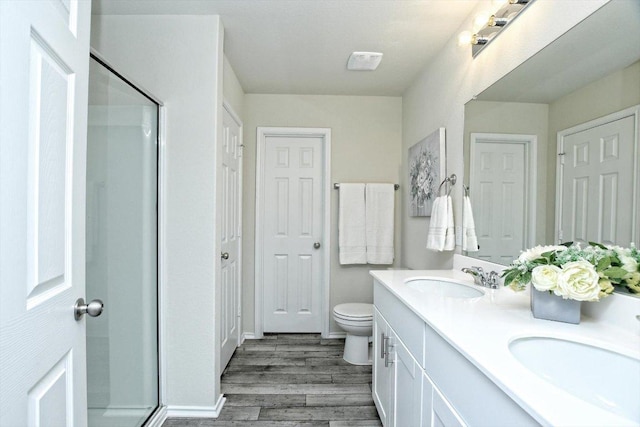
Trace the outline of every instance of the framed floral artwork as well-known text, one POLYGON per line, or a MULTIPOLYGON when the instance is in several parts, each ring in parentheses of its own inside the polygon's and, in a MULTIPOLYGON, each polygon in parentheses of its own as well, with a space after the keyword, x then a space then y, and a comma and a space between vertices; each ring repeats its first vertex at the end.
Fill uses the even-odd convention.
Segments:
POLYGON ((445 137, 445 128, 441 127, 411 147, 409 149, 408 169, 409 207, 409 216, 431 216, 433 202, 438 195, 437 192, 441 181, 446 176, 445 137))

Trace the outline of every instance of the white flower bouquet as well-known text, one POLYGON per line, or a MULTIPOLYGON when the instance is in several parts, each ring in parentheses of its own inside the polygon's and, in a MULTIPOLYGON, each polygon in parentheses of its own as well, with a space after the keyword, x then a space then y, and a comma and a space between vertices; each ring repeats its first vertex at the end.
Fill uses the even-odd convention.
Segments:
POLYGON ((517 291, 523 291, 530 282, 537 291, 547 291, 563 298, 581 301, 597 301, 613 292, 615 286, 625 287, 632 293, 640 293, 640 252, 632 243, 630 249, 616 246, 605 246, 598 243, 589 242, 588 246, 584 249, 578 244, 569 243, 561 245, 537 246, 524 252, 508 267, 503 272, 504 284, 517 291))

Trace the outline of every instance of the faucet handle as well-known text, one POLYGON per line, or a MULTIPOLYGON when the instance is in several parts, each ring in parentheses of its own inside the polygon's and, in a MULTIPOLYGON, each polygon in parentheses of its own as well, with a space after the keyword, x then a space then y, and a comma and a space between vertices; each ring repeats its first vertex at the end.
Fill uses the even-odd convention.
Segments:
POLYGON ((489 287, 493 289, 497 289, 499 285, 499 273, 496 271, 491 271, 488 276, 488 280, 487 280, 489 287))

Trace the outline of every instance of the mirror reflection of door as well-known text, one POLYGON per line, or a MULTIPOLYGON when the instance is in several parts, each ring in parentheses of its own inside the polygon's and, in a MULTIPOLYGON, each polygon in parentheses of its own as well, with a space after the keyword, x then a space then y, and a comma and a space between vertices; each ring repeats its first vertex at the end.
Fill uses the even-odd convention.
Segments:
POLYGON ((475 255, 481 259, 495 263, 508 264, 513 258, 513 254, 526 249, 530 236, 535 233, 530 228, 530 207, 535 203, 531 199, 532 190, 530 186, 535 182, 535 172, 529 167, 531 159, 531 145, 535 143, 535 135, 489 134, 473 133, 471 137, 470 158, 470 191, 473 211, 476 217, 476 228, 479 250, 475 255))
POLYGON ((610 245, 628 246, 633 240, 637 225, 637 214, 634 208, 638 192, 633 191, 634 185, 633 180, 634 170, 637 166, 637 138, 635 134, 637 107, 618 113, 559 132, 558 145, 559 153, 559 179, 557 200, 558 214, 556 237, 558 242, 569 241, 584 243, 594 241, 610 245))

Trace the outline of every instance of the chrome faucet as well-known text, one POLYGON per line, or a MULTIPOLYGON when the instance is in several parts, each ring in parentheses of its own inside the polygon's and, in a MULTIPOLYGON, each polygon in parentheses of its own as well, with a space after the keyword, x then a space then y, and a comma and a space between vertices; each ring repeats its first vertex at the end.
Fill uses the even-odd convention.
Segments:
POLYGON ((473 276, 475 284, 480 286, 487 287, 493 289, 497 289, 499 286, 499 272, 493 271, 487 273, 480 267, 464 267, 462 271, 473 276))

